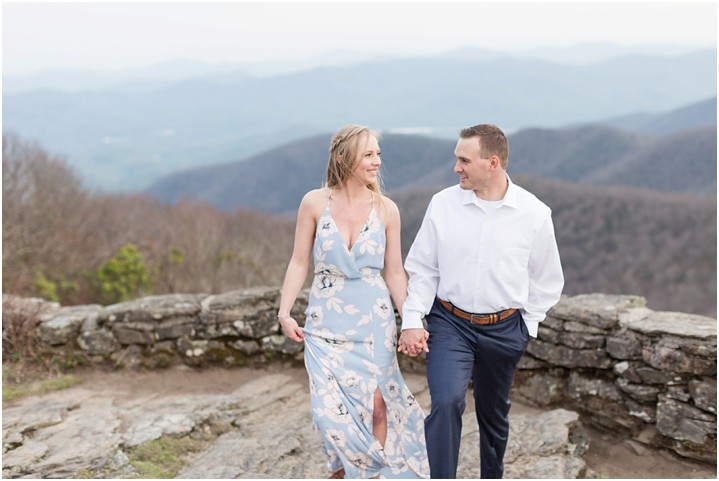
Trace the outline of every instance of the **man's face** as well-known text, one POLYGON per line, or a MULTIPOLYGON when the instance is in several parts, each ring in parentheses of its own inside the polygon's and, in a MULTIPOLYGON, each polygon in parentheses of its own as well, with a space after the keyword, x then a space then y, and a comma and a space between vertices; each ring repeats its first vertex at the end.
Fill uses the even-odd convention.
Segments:
POLYGON ((490 177, 490 167, 491 161, 487 158, 482 158, 478 137, 473 137, 469 138, 460 138, 455 149, 454 154, 457 160, 453 171, 459 175, 460 183, 460 187, 465 190, 480 190, 488 185, 490 177))

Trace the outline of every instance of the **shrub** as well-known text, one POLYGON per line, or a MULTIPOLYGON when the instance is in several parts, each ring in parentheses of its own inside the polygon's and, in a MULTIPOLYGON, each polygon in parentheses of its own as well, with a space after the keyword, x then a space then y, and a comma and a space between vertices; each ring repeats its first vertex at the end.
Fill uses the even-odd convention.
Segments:
POLYGON ((149 270, 138 248, 133 244, 129 244, 122 247, 114 258, 110 259, 97 270, 97 277, 100 288, 100 294, 105 302, 110 303, 122 302, 138 296, 152 288, 152 282, 149 270))
POLYGON ((59 301, 59 297, 57 291, 57 285, 46 277, 44 273, 41 269, 37 269, 35 273, 35 277, 34 286, 36 290, 41 297, 55 302, 59 301))

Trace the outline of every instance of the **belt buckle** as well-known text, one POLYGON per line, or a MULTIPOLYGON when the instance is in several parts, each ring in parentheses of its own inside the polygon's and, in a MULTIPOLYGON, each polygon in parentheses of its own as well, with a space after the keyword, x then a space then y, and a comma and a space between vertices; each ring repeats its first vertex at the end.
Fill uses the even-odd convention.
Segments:
POLYGON ((482 318, 483 320, 486 316, 479 315, 471 313, 470 314, 470 323, 475 324, 481 325, 482 323, 482 318))

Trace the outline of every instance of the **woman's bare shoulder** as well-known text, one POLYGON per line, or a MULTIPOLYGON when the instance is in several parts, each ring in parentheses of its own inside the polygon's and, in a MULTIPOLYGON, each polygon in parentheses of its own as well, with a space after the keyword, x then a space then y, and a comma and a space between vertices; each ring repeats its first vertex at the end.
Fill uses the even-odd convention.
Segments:
POLYGON ((329 199, 330 189, 323 187, 324 188, 315 189, 310 191, 305 194, 302 200, 301 207, 306 209, 310 212, 312 212, 314 217, 317 217, 324 209, 329 199))
POLYGON ((380 194, 380 198, 381 202, 385 205, 387 209, 397 210, 398 212, 398 208, 395 202, 384 194, 380 194))
POLYGON ((330 190, 329 188, 324 187, 316 189, 310 191, 305 194, 302 201, 312 203, 322 202, 326 203, 329 198, 330 190))
POLYGON ((399 219, 399 208, 393 200, 386 196, 382 194, 380 197, 380 216, 385 224, 388 225, 394 221, 399 219))

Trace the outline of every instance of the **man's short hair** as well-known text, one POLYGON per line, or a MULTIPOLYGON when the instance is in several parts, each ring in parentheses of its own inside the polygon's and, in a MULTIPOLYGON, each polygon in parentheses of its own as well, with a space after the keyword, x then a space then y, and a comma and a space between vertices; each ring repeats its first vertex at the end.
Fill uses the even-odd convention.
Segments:
POLYGON ((495 155, 499 158, 501 166, 506 170, 508 163, 508 141, 503 131, 497 126, 490 124, 479 124, 474 126, 465 128, 460 131, 460 138, 466 138, 479 137, 480 152, 484 158, 495 155))

